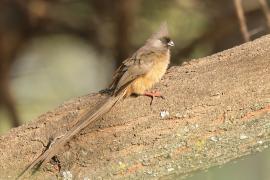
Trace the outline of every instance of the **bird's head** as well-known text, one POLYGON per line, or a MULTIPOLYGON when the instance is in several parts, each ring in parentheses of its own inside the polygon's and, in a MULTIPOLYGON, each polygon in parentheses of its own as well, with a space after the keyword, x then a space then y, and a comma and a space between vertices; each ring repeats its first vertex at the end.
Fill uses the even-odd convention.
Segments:
POLYGON ((147 44, 153 47, 158 48, 164 49, 168 49, 173 46, 174 46, 174 43, 169 36, 167 25, 167 23, 165 22, 163 22, 160 27, 158 31, 153 34, 147 41, 147 44))

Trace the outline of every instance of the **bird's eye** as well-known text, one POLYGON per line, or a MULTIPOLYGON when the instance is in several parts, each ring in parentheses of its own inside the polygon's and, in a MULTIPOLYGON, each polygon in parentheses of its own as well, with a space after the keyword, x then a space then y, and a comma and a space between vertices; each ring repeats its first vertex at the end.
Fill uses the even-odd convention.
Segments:
POLYGON ((170 42, 172 40, 168 37, 164 37, 163 39, 162 37, 162 41, 166 44, 170 42))
POLYGON ((162 43, 163 43, 167 46, 174 46, 174 44, 172 40, 168 37, 164 37, 161 39, 162 43))

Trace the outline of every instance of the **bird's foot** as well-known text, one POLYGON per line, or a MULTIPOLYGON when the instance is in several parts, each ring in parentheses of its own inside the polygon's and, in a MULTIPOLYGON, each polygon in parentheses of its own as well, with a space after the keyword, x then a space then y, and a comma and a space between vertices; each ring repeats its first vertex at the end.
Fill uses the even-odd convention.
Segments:
POLYGON ((109 88, 105 88, 107 89, 100 90, 99 93, 102 94, 112 94, 113 90, 109 88))
POLYGON ((150 105, 152 105, 154 98, 155 97, 159 97, 163 99, 166 99, 164 97, 160 92, 156 91, 151 91, 153 92, 146 92, 142 95, 144 95, 152 98, 151 99, 150 105))

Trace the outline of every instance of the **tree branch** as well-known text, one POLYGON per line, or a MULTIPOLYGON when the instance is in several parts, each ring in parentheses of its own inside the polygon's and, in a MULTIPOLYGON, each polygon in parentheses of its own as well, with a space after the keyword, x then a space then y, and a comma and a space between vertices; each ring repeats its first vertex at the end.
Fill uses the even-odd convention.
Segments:
MULTIPOLYGON (((107 179, 116 178, 120 179, 133 178, 139 179, 148 178, 172 178, 186 175, 197 170, 223 164, 229 161, 263 149, 270 143, 270 53, 270 36, 266 36, 257 40, 214 55, 187 63, 181 67, 172 67, 156 88, 163 92, 166 99, 156 99, 150 107, 150 99, 146 97, 129 98, 118 105, 109 113, 86 129, 69 142, 57 156, 58 164, 49 163, 40 171, 35 174, 33 178, 39 179, 50 178, 57 176, 71 176, 76 179, 88 178, 93 179, 100 177, 107 179)), ((94 106, 103 96, 99 94, 91 94, 65 103, 54 110, 44 114, 31 123, 15 128, 0 138, 0 178, 14 177, 19 172, 43 151, 51 136, 58 137, 71 127, 75 118, 84 111, 94 106)))
POLYGON ((242 5, 242 0, 234 0, 234 3, 238 18, 240 26, 241 32, 245 41, 246 42, 250 41, 250 34, 249 34, 247 25, 244 12, 242 5))
POLYGON ((261 6, 262 9, 267 21, 267 25, 270 30, 270 10, 268 4, 266 0, 259 0, 259 2, 261 6))

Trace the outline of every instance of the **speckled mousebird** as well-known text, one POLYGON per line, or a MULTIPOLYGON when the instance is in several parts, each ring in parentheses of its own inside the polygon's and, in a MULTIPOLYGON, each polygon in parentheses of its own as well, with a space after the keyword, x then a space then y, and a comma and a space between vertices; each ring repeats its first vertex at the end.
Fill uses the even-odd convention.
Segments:
POLYGON ((71 128, 67 133, 57 140, 24 170, 19 177, 20 177, 24 174, 29 170, 36 166, 40 167, 44 163, 48 162, 59 150, 70 139, 84 128, 97 119, 106 113, 120 100, 126 98, 132 94, 152 96, 150 97, 160 96, 160 94, 156 92, 156 93, 147 92, 152 86, 160 80, 165 73, 168 67, 170 60, 170 47, 175 45, 171 39, 170 39, 166 24, 164 21, 161 25, 158 31, 151 36, 146 42, 144 46, 139 49, 128 59, 124 60, 113 76, 113 80, 109 88, 110 94, 103 103, 96 106, 97 111, 89 111, 82 115, 78 121, 78 123, 71 128))

